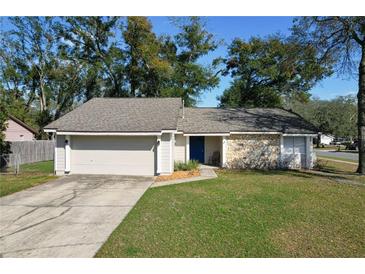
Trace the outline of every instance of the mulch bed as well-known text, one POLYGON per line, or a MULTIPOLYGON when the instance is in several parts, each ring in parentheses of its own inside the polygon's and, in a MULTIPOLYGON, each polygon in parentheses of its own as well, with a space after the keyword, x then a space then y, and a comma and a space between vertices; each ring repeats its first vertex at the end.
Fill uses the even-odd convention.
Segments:
POLYGON ((172 180, 188 178, 198 176, 200 176, 200 172, 197 168, 197 170, 187 171, 176 171, 174 172, 170 175, 163 175, 159 176, 154 180, 157 182, 172 180))

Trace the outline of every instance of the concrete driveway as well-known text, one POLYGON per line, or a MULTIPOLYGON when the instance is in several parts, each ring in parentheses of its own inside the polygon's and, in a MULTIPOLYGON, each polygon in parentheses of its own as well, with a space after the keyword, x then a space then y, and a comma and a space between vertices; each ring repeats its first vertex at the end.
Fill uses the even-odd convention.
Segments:
POLYGON ((106 240, 111 233, 129 212, 153 181, 152 177, 103 176, 93 175, 70 175, 55 180, 11 195, 0 198, 0 256, 5 257, 92 257, 106 240))

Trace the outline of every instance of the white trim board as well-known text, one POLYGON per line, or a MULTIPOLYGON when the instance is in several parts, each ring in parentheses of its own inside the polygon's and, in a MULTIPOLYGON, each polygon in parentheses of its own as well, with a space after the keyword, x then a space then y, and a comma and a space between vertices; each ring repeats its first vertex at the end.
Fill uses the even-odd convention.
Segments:
POLYGON ((161 132, 57 132, 57 135, 71 135, 90 136, 160 136, 161 134, 161 132))
MULTIPOLYGON (((318 134, 294 134, 278 132, 241 132, 219 133, 187 133, 185 134, 181 132, 171 131, 166 131, 164 130, 160 132, 67 132, 63 131, 57 132, 57 135, 70 135, 93 136, 161 136, 162 133, 168 133, 183 134, 183 136, 226 136, 242 134, 261 135, 274 135, 291 136, 316 137, 318 134)), ((45 129, 45 133, 46 132, 52 133, 57 131, 56 130, 45 129)))
POLYGON ((161 173, 161 136, 157 136, 157 161, 156 165, 157 163, 156 173, 159 174, 161 173))
POLYGON ((230 134, 234 135, 241 134, 245 134, 250 135, 248 134, 257 135, 278 135, 283 133, 281 132, 242 132, 236 131, 238 132, 230 132, 230 134))
POLYGON ((191 133, 193 134, 183 134, 183 136, 228 136, 231 134, 227 133, 204 133, 200 134, 196 133, 191 133))
POLYGON ((315 137, 318 135, 316 134, 283 134, 281 135, 286 136, 301 137, 315 137))
POLYGON ((49 133, 54 133, 57 131, 54 129, 44 129, 44 132, 49 133))

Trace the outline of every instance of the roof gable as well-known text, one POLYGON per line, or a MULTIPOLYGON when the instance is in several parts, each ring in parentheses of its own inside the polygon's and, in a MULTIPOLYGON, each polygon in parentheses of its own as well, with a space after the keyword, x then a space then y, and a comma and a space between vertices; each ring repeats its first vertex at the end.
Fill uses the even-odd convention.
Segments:
POLYGON ((12 115, 11 116, 10 114, 8 118, 20 125, 24 128, 33 133, 33 134, 37 134, 37 131, 35 129, 28 125, 24 122, 12 115))

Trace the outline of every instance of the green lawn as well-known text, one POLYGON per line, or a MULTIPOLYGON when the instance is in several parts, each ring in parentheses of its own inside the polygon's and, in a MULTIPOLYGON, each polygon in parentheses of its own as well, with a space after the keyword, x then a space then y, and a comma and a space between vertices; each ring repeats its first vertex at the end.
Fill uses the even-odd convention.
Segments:
POLYGON ((39 184, 44 183, 54 178, 53 173, 53 161, 44 161, 46 162, 41 162, 29 164, 25 164, 20 166, 20 174, 16 175, 12 174, 0 174, 0 197, 34 186, 39 184))
POLYGON ((340 174, 354 175, 357 169, 358 165, 356 164, 339 162, 335 161, 331 161, 334 159, 330 158, 322 157, 316 162, 319 164, 320 170, 324 171, 325 172, 340 174))
POLYGON ((350 159, 344 159, 340 157, 332 156, 324 156, 320 155, 322 156, 318 156, 318 158, 329 159, 338 160, 346 162, 356 163, 359 161, 350 159))
POLYGON ((297 172, 275 171, 260 172, 256 171, 221 171, 217 179, 149 189, 125 219, 117 228, 98 252, 96 257, 365 257, 365 187, 338 183, 329 177, 297 172))

